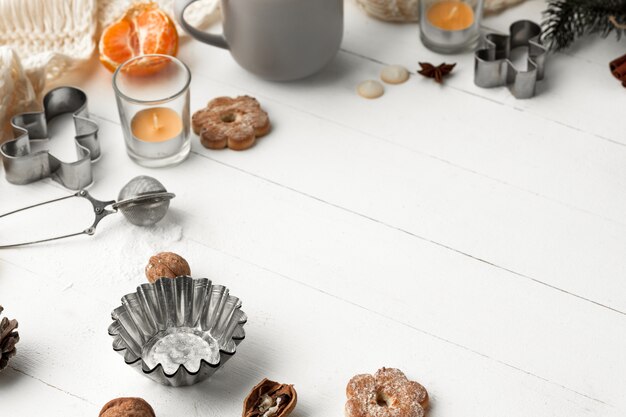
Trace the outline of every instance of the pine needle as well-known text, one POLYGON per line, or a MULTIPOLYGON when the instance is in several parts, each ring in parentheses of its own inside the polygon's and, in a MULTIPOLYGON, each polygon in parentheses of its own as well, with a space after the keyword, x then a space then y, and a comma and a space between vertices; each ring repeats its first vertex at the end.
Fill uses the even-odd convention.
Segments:
POLYGON ((606 37, 615 32, 618 41, 626 30, 626 0, 548 0, 548 6, 544 13, 544 19, 542 23, 542 40, 551 50, 560 50, 570 47, 577 39, 590 34, 598 34, 602 37, 606 37))

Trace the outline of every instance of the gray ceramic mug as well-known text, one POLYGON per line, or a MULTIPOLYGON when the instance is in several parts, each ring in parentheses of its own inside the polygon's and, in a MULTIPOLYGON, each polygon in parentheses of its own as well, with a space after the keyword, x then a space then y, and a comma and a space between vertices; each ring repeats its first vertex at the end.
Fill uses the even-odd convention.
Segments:
POLYGON ((198 40, 222 48, 229 49, 233 57, 243 68, 265 79, 281 81, 303 78, 316 73, 329 63, 336 54, 340 46, 343 34, 343 0, 221 0, 223 19, 223 35, 210 34, 194 28, 185 21, 183 15, 184 9, 196 0, 176 0, 174 8, 176 18, 185 31, 198 40))

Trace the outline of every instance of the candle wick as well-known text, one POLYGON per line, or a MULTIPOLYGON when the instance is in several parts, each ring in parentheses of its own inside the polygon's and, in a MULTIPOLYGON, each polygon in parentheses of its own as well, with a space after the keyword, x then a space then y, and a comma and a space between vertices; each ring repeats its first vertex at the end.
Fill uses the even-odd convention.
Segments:
POLYGON ((445 18, 448 20, 452 19, 457 13, 458 9, 458 8, 457 4, 450 9, 447 17, 445 18))
POLYGON ((159 130, 161 126, 160 126, 158 117, 156 112, 154 112, 153 115, 153 126, 155 130, 159 130))

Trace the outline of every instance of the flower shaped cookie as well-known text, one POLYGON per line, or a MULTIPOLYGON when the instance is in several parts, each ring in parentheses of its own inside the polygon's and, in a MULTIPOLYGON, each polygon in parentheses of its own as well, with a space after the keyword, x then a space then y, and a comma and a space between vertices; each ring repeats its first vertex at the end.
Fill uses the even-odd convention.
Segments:
POLYGON ((425 388, 417 382, 408 380, 401 370, 391 368, 381 368, 374 375, 364 374, 354 376, 348 384, 346 389, 347 401, 345 407, 345 417, 423 417, 428 403, 428 394, 425 388))
POLYGON ((256 138, 266 135, 270 130, 270 122, 267 113, 261 108, 259 102, 254 98, 247 95, 234 98, 226 97, 219 97, 212 100, 208 103, 207 107, 194 113, 192 117, 192 124, 194 132, 199 135, 202 145, 210 149, 222 149, 227 147, 236 150, 242 150, 250 148, 256 142, 256 138))

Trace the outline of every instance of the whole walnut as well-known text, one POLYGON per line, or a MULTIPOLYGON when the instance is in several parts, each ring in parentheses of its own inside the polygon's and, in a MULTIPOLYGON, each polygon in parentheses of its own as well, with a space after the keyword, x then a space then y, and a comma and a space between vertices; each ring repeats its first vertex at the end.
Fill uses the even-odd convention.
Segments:
POLYGON ((142 398, 124 397, 126 398, 117 398, 112 400, 105 404, 99 414, 99 417, 155 417, 154 409, 142 398))
POLYGON ((186 260, 179 255, 171 252, 161 252, 151 257, 148 264, 145 269, 145 273, 148 280, 153 283, 160 278, 164 277, 171 278, 176 278, 177 276, 190 275, 191 273, 189 265, 186 260))

